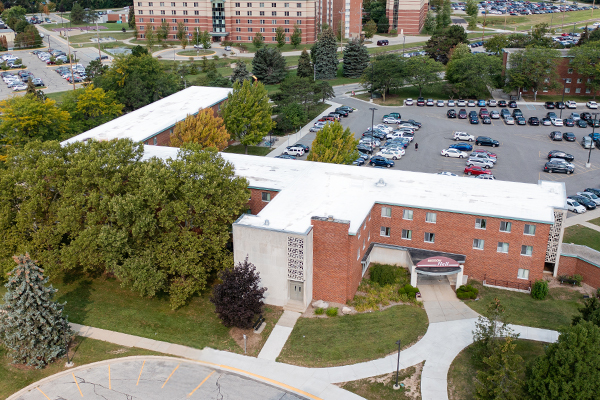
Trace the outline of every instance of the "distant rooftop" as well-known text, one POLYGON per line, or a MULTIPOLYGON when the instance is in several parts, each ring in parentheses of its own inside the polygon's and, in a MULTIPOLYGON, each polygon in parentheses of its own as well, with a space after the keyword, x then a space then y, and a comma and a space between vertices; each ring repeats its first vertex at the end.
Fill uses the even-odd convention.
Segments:
POLYGON ((196 114, 202 109, 210 107, 225 100, 232 89, 228 88, 192 86, 113 120, 69 139, 62 143, 70 143, 87 140, 93 138, 97 140, 105 140, 129 138, 136 142, 143 142, 168 129, 188 116, 196 114))

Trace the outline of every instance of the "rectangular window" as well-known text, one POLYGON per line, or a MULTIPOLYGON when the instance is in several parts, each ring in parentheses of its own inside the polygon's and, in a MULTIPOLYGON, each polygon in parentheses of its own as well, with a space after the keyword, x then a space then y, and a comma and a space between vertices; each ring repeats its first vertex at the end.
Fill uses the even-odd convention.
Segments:
POLYGON ((197 2, 192 3, 195 4, 192 6, 197 7, 198 7, 199 3, 197 2))
POLYGON ((241 36, 236 36, 236 40, 240 41, 241 40, 241 36))
POLYGON ((302 12, 297 12, 297 16, 299 17, 302 16, 302 12))
POLYGON ((568 70, 568 74, 573 74, 573 68, 569 68, 568 70))
POLYGON ((241 28, 239 27, 234 28, 236 29, 236 32, 241 32, 241 28))
POLYGON ((484 240, 482 239, 474 239, 473 244, 473 248, 475 249, 484 250, 484 240))
POLYGON ((235 3, 235 7, 240 7, 241 5, 241 3, 235 3))
POLYGON ((392 211, 391 207, 382 207, 381 211, 381 215, 382 217, 386 217, 390 218, 391 217, 391 213, 392 211))
POLYGON ((251 7, 250 8, 252 7, 252 3, 247 3, 247 7, 251 7))
POLYGON ((426 222, 431 223, 436 223, 436 213, 434 213, 428 212, 426 215, 426 222))
POLYGON ((252 24, 252 20, 247 20, 248 25, 249 24, 252 24))
POLYGON ((183 7, 187 7, 188 5, 188 3, 186 2, 181 3, 183 4, 183 7))
MULTIPOLYGON (((144 26, 140 26, 139 28, 140 30, 144 30, 146 28, 144 26)), ((141 22, 143 22, 142 20, 141 22)))
POLYGON ((518 269, 518 274, 517 278, 519 279, 523 279, 528 280, 529 276, 529 270, 527 269, 518 269))
POLYGON ((265 12, 264 11, 260 11, 259 14, 261 16, 265 16, 265 12))
POLYGON ((565 93, 570 93, 570 88, 565 88, 564 91, 565 89, 565 93))
POLYGON ((578 78, 576 82, 579 84, 582 83, 582 79, 580 78, 578 78))
POLYGON ((235 11, 235 15, 238 16, 242 15, 241 14, 241 12, 239 11, 235 11))
POLYGON ((430 233, 426 232, 425 235, 424 241, 430 243, 434 243, 435 238, 435 234, 434 233, 430 233))
POLYGON ((289 3, 284 3, 284 7, 287 7, 285 8, 289 7, 289 3))
MULTIPOLYGON (((140 7, 142 6, 142 2, 138 2, 137 4, 139 8, 140 7)), ((153 3, 149 3, 149 6, 153 5, 151 4, 153 3)))
MULTIPOLYGON (((188 23, 190 21, 188 19, 184 19, 183 21, 184 23, 188 23)), ((186 29, 187 31, 187 26, 186 29)))
POLYGON ((259 3, 259 7, 264 7, 265 5, 265 3, 259 3))
POLYGON ((289 28, 285 28, 284 31, 285 33, 289 33, 290 31, 290 29, 289 28))
POLYGON ((250 16, 252 16, 252 11, 247 11, 247 15, 250 16))
POLYGON ((236 24, 240 24, 241 22, 241 20, 239 19, 234 20, 236 21, 236 24))
POLYGON ((521 254, 522 255, 527 256, 531 256, 532 254, 532 246, 522 245, 521 254))
POLYGON ((486 229, 486 219, 477 218, 475 224, 475 228, 478 229, 486 229))
POLYGON ((276 32, 276 28, 272 28, 272 32, 275 33, 276 32))
MULTIPOLYGON (((199 12, 200 11, 196 10, 194 11, 194 15, 199 16, 199 12)), ((195 20, 196 23, 199 23, 199 20, 195 20)))
POLYGON ((284 16, 289 16, 289 12, 287 11, 285 11, 284 14, 284 16))
POLYGON ((569 84, 573 82, 572 81, 571 78, 566 78, 565 83, 569 84))
POLYGON ((289 24, 289 20, 284 20, 284 24, 289 24))
POLYGON ((278 24, 277 23, 277 21, 276 20, 272 20, 271 24, 272 23, 274 25, 278 24))
POLYGON ((188 15, 188 11, 186 10, 184 10, 183 13, 183 15, 188 15))
POLYGON ((391 228, 389 227, 381 227, 380 230, 380 236, 388 237, 390 236, 391 228))
POLYGON ((176 13, 177 15, 176 10, 172 10, 172 15, 176 15, 176 13))
POLYGON ((508 253, 509 244, 505 242, 498 242, 497 251, 497 252, 504 253, 508 253))
POLYGON ((153 140, 153 145, 157 145, 157 137, 154 137, 153 140))
POLYGON ((271 194, 267 192, 262 192, 262 201, 267 202, 269 202, 271 199, 271 194))
POLYGON ((366 241, 367 240, 363 239, 363 249, 365 249, 366 245, 366 241))
POLYGON ((576 93, 578 94, 581 93, 581 88, 576 88, 575 94, 576 93))
POLYGON ((171 6, 174 7, 175 7, 175 2, 171 2, 171 6))
POLYGON ((272 16, 276 16, 277 14, 277 12, 276 11, 272 11, 272 16))
POLYGON ((260 31, 262 33, 266 32, 265 31, 265 28, 262 28, 261 26, 260 31))
POLYGON ((260 24, 264 25, 265 24, 265 20, 260 20, 260 24))
POLYGON ((297 20, 296 23, 296 24, 301 25, 302 21, 301 20, 297 20))
POLYGON ((413 220, 413 211, 411 210, 404 210, 403 213, 403 219, 408 220, 413 220))
POLYGON ((587 94, 591 93, 591 89, 588 87, 586 87, 585 92, 587 94))
POLYGON ((165 10, 161 10, 161 15, 165 15, 165 13, 166 15, 165 10))
POLYGON ((276 3, 271 3, 272 8, 273 7, 276 7, 276 3))
MULTIPOLYGON (((173 31, 177 31, 177 26, 173 26, 172 29, 173 31)), ((176 24, 176 20, 175 19, 172 20, 174 24, 175 22, 176 24)))
POLYGON ((152 15, 153 15, 153 10, 149 10, 149 14, 152 15))
POLYGON ((164 2, 160 2, 160 6, 163 7, 164 6, 164 2))
POLYGON ((138 10, 138 14, 141 15, 143 15, 143 10, 138 10))
POLYGON ((250 26, 250 28, 248 28, 248 32, 253 32, 253 30, 250 26))
POLYGON ((535 235, 536 226, 534 225, 529 224, 525 224, 524 230, 524 234, 527 235, 535 235))
MULTIPOLYGON (((276 41, 277 40, 276 37, 272 37, 272 41, 276 41)), ((275 33, 275 30, 274 31, 275 33)))
POLYGON ((412 230, 408 230, 404 229, 402 231, 402 239, 411 240, 412 238, 412 230))
POLYGON ((500 226, 500 230, 501 232, 505 232, 510 233, 511 231, 511 229, 512 223, 510 222, 501 221, 500 226))
POLYGON ((154 18, 150 18, 150 22, 153 23, 154 23, 154 18))
POLYGON ((297 8, 301 8, 302 7, 302 3, 297 3, 297 8))

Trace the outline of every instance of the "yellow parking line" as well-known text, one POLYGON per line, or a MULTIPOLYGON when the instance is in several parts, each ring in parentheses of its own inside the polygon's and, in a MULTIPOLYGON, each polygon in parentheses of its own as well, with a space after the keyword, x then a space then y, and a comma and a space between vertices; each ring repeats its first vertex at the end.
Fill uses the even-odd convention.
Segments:
POLYGON ((37 389, 46 399, 51 400, 38 386, 37 389))
POLYGON ((138 386, 141 376, 145 363, 145 360, 144 360, 139 374, 138 379, 136 383, 136 386, 138 386))
POLYGON ((163 384, 161 388, 161 389, 164 388, 164 387, 169 380, 177 369, 178 369, 180 364, 178 364, 171 373, 168 377, 167 379, 163 384))
POLYGON ((211 376, 216 372, 213 370, 192 392, 191 391, 188 395, 188 397, 192 396, 196 390, 197 391, 210 377, 211 376))
POLYGON ((111 390, 111 377, 110 368, 110 364, 108 364, 108 374, 109 386, 109 390, 111 390))
POLYGON ((77 380, 74 375, 74 373, 72 373, 73 378, 76 384, 78 389, 81 396, 82 398, 83 396, 82 392, 78 384, 77 380))

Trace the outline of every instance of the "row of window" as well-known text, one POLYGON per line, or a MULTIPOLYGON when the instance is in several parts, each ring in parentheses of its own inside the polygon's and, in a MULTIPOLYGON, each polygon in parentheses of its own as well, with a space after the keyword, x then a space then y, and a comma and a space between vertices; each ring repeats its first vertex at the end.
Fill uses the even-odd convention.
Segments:
MULTIPOLYGON (((251 8, 253 5, 253 3, 246 3, 246 7, 247 7, 251 8)), ((302 3, 296 3, 297 8, 301 8, 302 7, 302 3)), ((265 3, 259 3, 259 7, 263 8, 264 6, 265 8, 265 3)), ((290 3, 284 3, 284 7, 288 8, 289 6, 290 8, 290 3)), ((241 3, 235 3, 235 7, 241 7, 241 3)), ((277 3, 271 3, 271 7, 277 7, 277 3)))
MULTIPOLYGON (((147 22, 153 23, 155 22, 154 18, 149 18, 149 21, 147 22)), ((144 18, 139 18, 138 22, 142 23, 144 22, 144 18)), ((189 19, 183 19, 183 23, 189 23, 189 19)), ((194 23, 200 23, 200 19, 194 19, 194 23)), ((177 23, 177 19, 171 19, 172 23, 177 23)), ((159 21, 162 22, 166 22, 166 20, 167 19, 163 18, 159 21)), ((138 28, 141 30, 145 29, 144 28, 142 25, 138 28)), ((176 30, 177 30, 176 26, 171 29, 176 30)), ((186 29, 184 30, 187 30, 187 26, 186 29)), ((153 30, 155 30, 154 27, 153 30)))
MULTIPOLYGON (((237 16, 241 16, 241 12, 239 11, 235 11, 235 15, 237 16)), ((260 11, 259 14, 259 16, 265 16, 265 12, 264 11, 260 11)), ((247 16, 253 16, 252 11, 247 11, 247 16)), ((272 11, 271 16, 277 16, 277 12, 276 11, 272 11)), ((285 13, 284 11, 284 16, 290 16, 290 12, 286 11, 285 13)), ((302 17, 302 12, 296 12, 296 16, 300 17, 301 15, 302 17)))
MULTIPOLYGON (((276 25, 278 24, 278 20, 272 20, 270 24, 276 25)), ((137 22, 144 23, 144 18, 139 18, 137 22)), ((149 18, 148 22, 153 23, 155 22, 154 18, 149 18)), ((189 23, 189 19, 183 19, 183 23, 189 23)), ((200 19, 194 19, 194 23, 200 23, 200 19)), ((302 20, 298 20, 295 22, 299 25, 301 25, 302 20)), ((264 20, 259 20, 261 25, 267 22, 264 20)), ((172 23, 177 23, 177 19, 171 19, 172 23)), ((289 24, 289 20, 284 20, 284 24, 289 24)), ((160 22, 164 22, 167 20, 163 17, 160 22)), ((285 28, 285 32, 289 32, 289 28, 285 28)), ((237 19, 236 24, 242 23, 237 19)), ((251 24, 253 20, 248 20, 248 23, 251 24)), ((142 25, 139 29, 142 30, 144 29, 142 25)), ((241 28, 236 28, 239 33, 241 28)), ((173 26, 173 30, 177 30, 177 28, 173 26)), ((275 32, 275 30, 272 31, 275 32)))
MULTIPOLYGON (((164 10, 160 10, 160 15, 166 15, 166 11, 164 10)), ((144 14, 143 10, 138 10, 138 15, 144 15, 144 14)), ((171 13, 171 15, 177 15, 177 11, 176 10, 172 10, 171 13)), ((182 11, 182 15, 188 15, 188 11, 187 10, 183 10, 185 11, 182 11)), ((148 14, 150 15, 154 15, 154 14, 153 10, 148 10, 148 14)), ((200 16, 198 15, 200 15, 199 11, 194 11, 194 15, 200 16)))
MULTIPOLYGON (((236 32, 241 32, 243 28, 237 27, 235 29, 236 32)), ((265 28, 261 28, 258 30, 262 33, 266 32, 266 30, 265 28)), ((285 28, 284 31, 285 33, 289 33, 290 31, 290 29, 289 28, 285 28)), ((253 28, 251 27, 250 27, 246 29, 249 32, 253 32, 253 28)), ((273 28, 272 27, 271 32, 275 33, 277 30, 277 28, 273 28)))
MULTIPOLYGON (((236 36, 235 38, 236 41, 240 41, 245 40, 241 37, 243 36, 236 36)), ((248 41, 252 41, 253 39, 253 37, 249 36, 247 38, 248 41)), ((274 42, 278 40, 277 39, 274 35, 272 38, 273 43, 274 42)), ((288 42, 290 41, 290 37, 285 37, 285 41, 288 42)), ((260 32, 264 32, 264 28, 259 28, 261 29, 260 32)), ((265 39, 266 41, 266 38, 265 39)))
MULTIPOLYGON (((507 221, 500 221, 500 231, 503 232, 510 233, 512 228, 512 223, 507 221)), ((475 228, 485 230, 487 225, 486 219, 480 218, 476 218, 475 223, 475 228)), ((525 235, 535 235, 536 225, 526 224, 525 223, 524 232, 525 235)), ((431 212, 426 212, 426 223, 436 223, 437 219, 437 213, 431 212)), ((391 218, 392 214, 392 207, 381 207, 381 216, 385 218, 391 218)), ((403 220, 413 220, 413 210, 403 210, 403 220)))
MULTIPOLYGON (((159 6, 162 7, 164 7, 165 6, 165 2, 159 2, 159 6)), ((198 2, 194 2, 193 5, 193 7, 198 7, 199 5, 199 3, 198 2)), ((142 7, 143 5, 143 3, 142 2, 138 2, 137 5, 138 7, 142 7)), ((171 2, 170 5, 171 7, 175 7, 176 5, 176 3, 175 2, 171 2)), ((183 2, 182 5, 183 7, 187 7, 188 5, 188 3, 187 2, 183 2)), ((148 5, 148 6, 153 7, 153 2, 149 2, 148 5)))

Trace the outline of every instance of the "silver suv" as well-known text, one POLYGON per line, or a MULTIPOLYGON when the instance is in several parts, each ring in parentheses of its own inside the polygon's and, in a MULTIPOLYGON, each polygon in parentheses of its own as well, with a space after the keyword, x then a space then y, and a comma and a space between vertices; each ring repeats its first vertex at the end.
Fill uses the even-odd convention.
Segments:
POLYGON ((492 162, 475 158, 476 159, 471 159, 467 160, 466 165, 470 167, 472 166, 476 166, 488 169, 494 168, 494 164, 492 162))

